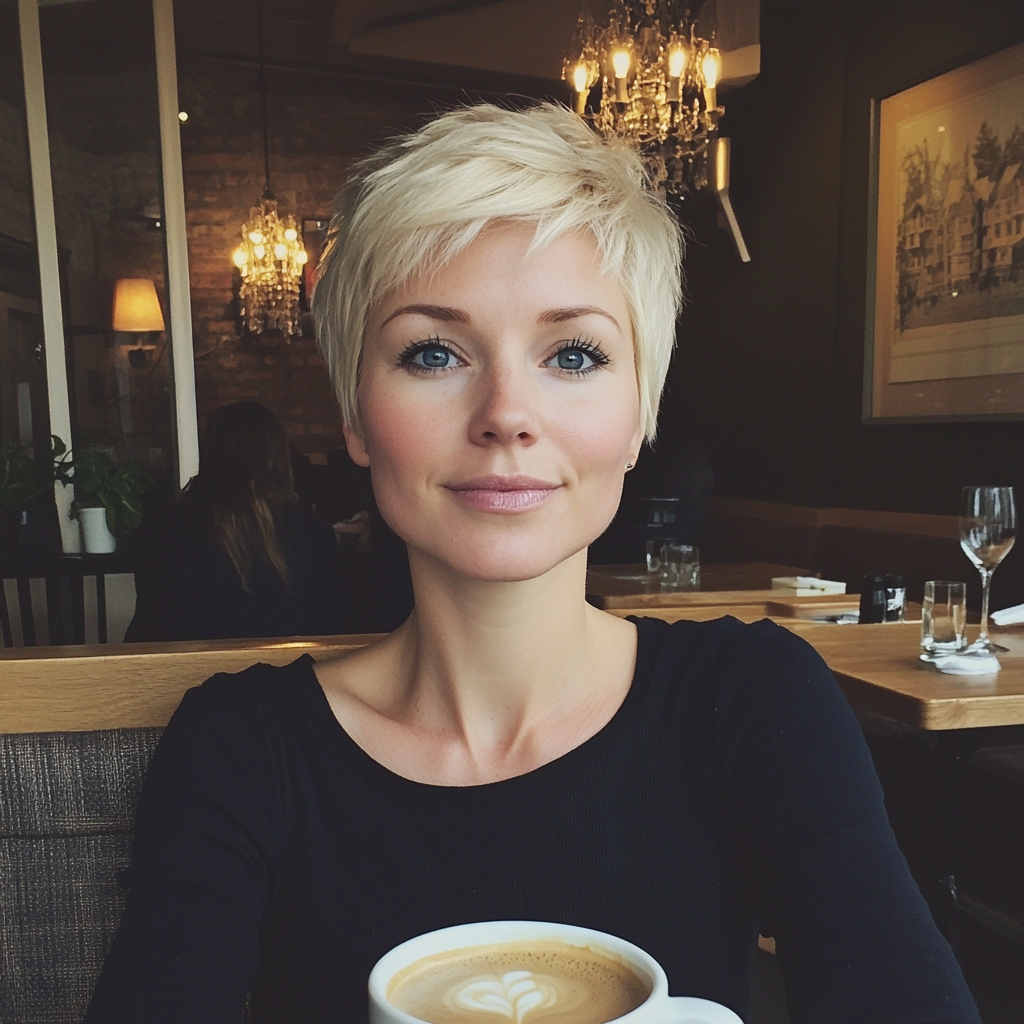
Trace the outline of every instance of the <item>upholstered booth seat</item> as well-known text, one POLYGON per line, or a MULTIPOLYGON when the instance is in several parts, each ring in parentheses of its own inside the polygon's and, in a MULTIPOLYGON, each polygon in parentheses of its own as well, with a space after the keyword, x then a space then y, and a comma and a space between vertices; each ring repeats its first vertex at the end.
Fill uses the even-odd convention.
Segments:
POLYGON ((78 732, 0 734, 0 1020, 8 1024, 67 1024, 81 1020, 123 910, 124 895, 118 884, 118 873, 128 864, 134 812, 143 777, 162 730, 158 727, 78 732))
POLYGON ((164 727, 186 690, 217 672, 236 672, 258 662, 285 664, 305 653, 328 658, 368 642, 369 636, 348 636, 146 644, 0 649, 0 1024, 77 1024, 83 1016, 124 908, 124 895, 117 878, 129 862, 134 814, 145 773, 164 727))

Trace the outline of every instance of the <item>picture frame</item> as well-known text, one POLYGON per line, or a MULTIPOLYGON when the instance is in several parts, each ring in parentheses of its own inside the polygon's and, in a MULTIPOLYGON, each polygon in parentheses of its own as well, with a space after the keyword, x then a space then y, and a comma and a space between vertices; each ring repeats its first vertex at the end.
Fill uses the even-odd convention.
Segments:
POLYGON ((863 417, 865 423, 970 421, 986 419, 1024 419, 1024 47, 1024 42, 931 78, 873 103, 863 417))

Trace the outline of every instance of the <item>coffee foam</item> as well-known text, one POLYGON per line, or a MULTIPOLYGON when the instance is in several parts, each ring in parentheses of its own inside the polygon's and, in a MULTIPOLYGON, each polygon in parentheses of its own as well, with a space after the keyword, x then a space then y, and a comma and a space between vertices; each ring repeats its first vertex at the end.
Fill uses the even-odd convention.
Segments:
POLYGON ((651 990, 649 983, 619 957, 602 949, 547 939, 475 946, 426 957, 397 972, 387 987, 387 998, 392 1005, 429 1024, 466 1024, 490 1019, 496 1024, 605 1024, 633 1010, 647 999, 651 990))

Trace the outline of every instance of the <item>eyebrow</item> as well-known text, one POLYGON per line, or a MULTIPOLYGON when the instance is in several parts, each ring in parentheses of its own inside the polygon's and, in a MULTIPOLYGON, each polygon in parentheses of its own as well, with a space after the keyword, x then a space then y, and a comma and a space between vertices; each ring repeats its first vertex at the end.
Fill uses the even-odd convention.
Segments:
MULTIPOLYGON (((471 323, 472 319, 467 311, 458 308, 428 304, 413 304, 400 307, 391 313, 381 324, 381 329, 397 317, 407 314, 419 314, 442 322, 457 323, 471 323)), ((538 323, 556 324, 590 315, 603 316, 618 328, 621 326, 613 315, 598 306, 586 306, 563 307, 546 310, 539 315, 538 323)))
POLYGON ((554 324, 590 315, 597 315, 605 317, 619 329, 619 324, 615 317, 599 306, 583 306, 567 307, 551 309, 544 312, 538 317, 538 322, 554 324))
POLYGON ((419 314, 438 321, 458 323, 471 323, 471 318, 467 311, 458 308, 428 304, 411 304, 399 308, 392 312, 381 324, 381 329, 397 317, 407 314, 419 314))

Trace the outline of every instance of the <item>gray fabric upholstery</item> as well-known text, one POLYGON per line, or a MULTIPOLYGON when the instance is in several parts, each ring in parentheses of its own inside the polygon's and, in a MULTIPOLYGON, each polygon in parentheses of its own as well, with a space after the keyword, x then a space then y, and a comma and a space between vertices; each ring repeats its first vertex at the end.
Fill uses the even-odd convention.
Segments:
POLYGON ((145 772, 162 729, 130 729, 90 732, 0 735, 0 1020, 5 1024, 70 1024, 81 1019, 123 910, 124 897, 116 877, 128 863, 135 806, 145 772))

